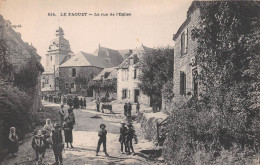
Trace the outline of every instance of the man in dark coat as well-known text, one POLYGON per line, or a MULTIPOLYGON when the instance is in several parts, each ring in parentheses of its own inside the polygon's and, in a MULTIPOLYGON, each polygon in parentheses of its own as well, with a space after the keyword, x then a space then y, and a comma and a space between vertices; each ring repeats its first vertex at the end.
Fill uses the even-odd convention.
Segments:
POLYGON ((123 121, 121 124, 122 127, 120 129, 120 134, 119 141, 121 145, 121 153, 124 154, 123 149, 124 146, 125 148, 125 152, 127 153, 126 137, 127 133, 127 127, 126 129, 125 124, 123 121))
POLYGON ((132 106, 130 102, 129 102, 127 106, 128 117, 131 118, 131 116, 132 106))
POLYGON ((73 105, 73 101, 72 98, 69 98, 67 101, 67 105, 69 105, 70 109, 73 105))
POLYGON ((105 130, 106 126, 105 124, 101 124, 100 126, 100 130, 98 134, 99 138, 96 152, 96 156, 98 156, 98 153, 100 149, 101 144, 103 144, 103 151, 104 151, 106 156, 109 156, 106 149, 106 138, 107 132, 106 128, 105 130))
POLYGON ((128 107, 127 103, 125 103, 124 108, 124 114, 126 117, 128 112, 126 111, 128 111, 128 107))
POLYGON ((74 107, 76 109, 80 108, 79 107, 79 100, 77 96, 76 96, 73 101, 74 107))
POLYGON ((53 164, 58 165, 59 165, 60 162, 60 165, 62 165, 63 160, 62 155, 62 151, 64 147, 64 136, 62 130, 57 122, 56 124, 55 122, 54 126, 55 130, 53 131, 52 132, 52 136, 51 134, 53 144, 53 148, 55 159, 55 163, 53 164))
POLYGON ((86 107, 86 99, 84 97, 83 105, 85 109, 86 107))
POLYGON ((83 106, 83 101, 82 97, 79 101, 80 107, 82 110, 83 106))
POLYGON ((132 124, 130 123, 127 125, 128 127, 126 141, 127 145, 127 149, 128 153, 127 152, 128 156, 130 153, 130 151, 131 149, 134 156, 135 154, 133 146, 132 141, 134 138, 136 145, 138 142, 137 137, 135 133, 135 129, 134 131, 132 124))
POLYGON ((96 107, 98 112, 100 112, 100 102, 99 98, 97 98, 96 103, 96 107))

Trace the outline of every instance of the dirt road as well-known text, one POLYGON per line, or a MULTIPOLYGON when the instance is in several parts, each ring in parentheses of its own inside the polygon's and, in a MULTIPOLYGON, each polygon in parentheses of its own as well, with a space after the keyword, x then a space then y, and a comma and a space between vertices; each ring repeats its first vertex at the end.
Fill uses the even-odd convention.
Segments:
MULTIPOLYGON (((137 155, 126 155, 120 153, 120 143, 118 142, 119 134, 120 122, 124 120, 124 118, 119 109, 115 114, 108 114, 108 112, 104 114, 95 111, 92 109, 88 108, 86 109, 82 109, 74 110, 75 115, 76 119, 76 123, 73 132, 73 141, 74 149, 69 149, 65 148, 63 155, 64 159, 64 165, 85 165, 89 164, 94 165, 103 165, 107 164, 111 165, 116 164, 139 164, 154 164, 154 162, 150 162, 143 158, 140 151, 153 147, 153 144, 141 138, 139 125, 135 123, 134 126, 139 136, 139 143, 134 145, 137 155), (110 156, 106 157, 104 153, 100 152, 99 156, 95 156, 95 152, 97 144, 99 125, 102 123, 106 124, 108 133, 107 138, 107 149, 110 156)), ((19 147, 18 157, 14 158, 5 159, 2 163, 8 165, 13 165, 17 164, 22 165, 27 165, 34 164, 35 155, 31 147, 31 139, 28 140, 21 145, 19 147)), ((55 162, 53 152, 50 148, 46 152, 45 158, 43 163, 47 165, 55 162)), ((58 111, 59 105, 44 102, 45 106, 51 107, 54 111, 58 111)), ((66 110, 69 107, 65 107, 66 110)), ((101 150, 102 152, 102 145, 101 150)))

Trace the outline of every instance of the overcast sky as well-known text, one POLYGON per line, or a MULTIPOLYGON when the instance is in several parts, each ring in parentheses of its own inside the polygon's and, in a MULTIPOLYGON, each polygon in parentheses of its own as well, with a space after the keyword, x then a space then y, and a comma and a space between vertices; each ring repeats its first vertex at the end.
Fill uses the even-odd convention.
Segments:
POLYGON ((73 52, 84 51, 90 53, 97 49, 99 42, 102 46, 114 49, 121 49, 134 48, 138 47, 142 44, 149 47, 153 47, 173 45, 172 37, 186 18, 187 11, 192 1, 190 0, 103 0, 0 0, 0 13, 6 20, 10 20, 13 25, 22 25, 22 28, 14 28, 14 30, 21 33, 22 39, 26 42, 32 43, 42 57, 42 63, 45 64, 45 55, 51 40, 55 37, 55 31, 59 26, 63 28, 65 34, 64 37, 69 40, 73 52), (116 16, 112 17, 77 16, 59 16, 63 12, 70 13, 115 13, 122 12, 131 13, 131 16, 125 17, 120 17, 116 16), (48 13, 55 13, 57 16, 48 16, 48 13))

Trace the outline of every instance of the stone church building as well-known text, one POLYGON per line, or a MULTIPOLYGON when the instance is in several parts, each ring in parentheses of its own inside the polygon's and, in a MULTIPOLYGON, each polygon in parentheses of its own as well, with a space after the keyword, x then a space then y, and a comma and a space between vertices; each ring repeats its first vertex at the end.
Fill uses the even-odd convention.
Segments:
POLYGON ((64 38, 64 33, 63 29, 59 27, 59 28, 56 32, 55 36, 57 36, 52 40, 51 40, 46 56, 46 64, 45 71, 42 75, 41 83, 42 89, 43 92, 47 92, 49 91, 51 92, 60 90, 59 89, 59 79, 58 81, 59 75, 59 66, 71 58, 72 54, 72 52, 70 46, 69 41, 64 38))

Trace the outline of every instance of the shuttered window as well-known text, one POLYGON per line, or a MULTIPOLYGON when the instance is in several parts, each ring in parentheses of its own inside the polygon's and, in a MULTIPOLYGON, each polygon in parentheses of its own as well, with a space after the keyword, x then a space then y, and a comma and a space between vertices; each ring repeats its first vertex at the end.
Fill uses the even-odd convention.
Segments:
POLYGON ((182 56, 187 53, 188 45, 188 29, 186 29, 181 35, 181 56, 182 56))
POLYGON ((180 72, 180 94, 182 95, 186 95, 186 74, 184 72, 180 72))

